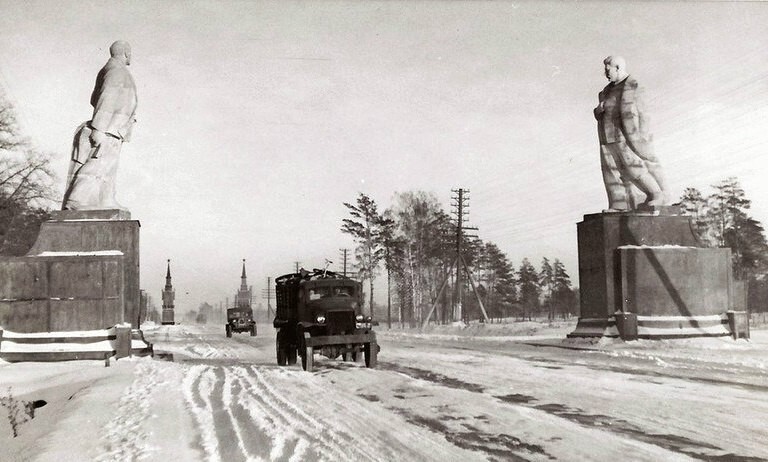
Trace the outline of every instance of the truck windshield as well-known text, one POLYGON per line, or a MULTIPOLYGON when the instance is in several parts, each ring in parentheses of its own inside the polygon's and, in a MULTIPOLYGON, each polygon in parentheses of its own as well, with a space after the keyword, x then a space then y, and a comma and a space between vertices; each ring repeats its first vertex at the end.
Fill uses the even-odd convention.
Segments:
POLYGON ((347 286, 338 286, 333 288, 333 295, 336 296, 344 296, 349 297, 353 296, 354 292, 354 288, 347 286))
POLYGON ((350 297, 354 296, 354 288, 349 286, 336 286, 330 287, 326 286, 324 287, 315 287, 308 290, 309 301, 312 301, 331 296, 336 297, 350 297))
POLYGON ((308 292, 310 301, 317 300, 321 298, 329 296, 331 293, 330 287, 317 287, 315 288, 311 288, 308 292))

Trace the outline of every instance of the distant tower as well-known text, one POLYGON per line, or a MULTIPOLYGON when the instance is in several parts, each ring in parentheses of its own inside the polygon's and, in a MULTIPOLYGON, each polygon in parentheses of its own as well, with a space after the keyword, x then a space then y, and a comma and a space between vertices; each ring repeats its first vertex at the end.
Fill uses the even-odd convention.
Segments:
POLYGON ((235 296, 235 307, 243 309, 251 309, 251 298, 252 296, 251 289, 248 287, 247 282, 245 264, 245 259, 243 259, 243 264, 241 278, 241 284, 239 289, 235 296))
POLYGON ((162 325, 170 325, 175 324, 174 319, 174 307, 175 291, 172 285, 170 269, 170 260, 168 260, 168 265, 167 269, 166 282, 164 289, 162 292, 162 325))

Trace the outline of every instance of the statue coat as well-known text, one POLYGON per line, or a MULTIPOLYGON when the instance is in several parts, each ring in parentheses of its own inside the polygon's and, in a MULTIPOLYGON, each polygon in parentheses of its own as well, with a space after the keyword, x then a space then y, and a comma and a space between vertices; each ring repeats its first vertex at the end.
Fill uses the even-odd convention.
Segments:
POLYGON ((94 109, 91 123, 91 127, 119 138, 124 141, 129 141, 132 127, 135 121, 135 113, 137 105, 137 96, 135 83, 126 65, 111 57, 98 74, 90 102, 94 109))
POLYGON ((653 147, 653 138, 650 132, 648 117, 645 104, 645 93, 643 87, 630 75, 622 81, 615 84, 608 84, 599 94, 599 101, 603 107, 603 111, 595 111, 595 116, 598 122, 598 132, 601 145, 609 144, 624 141, 633 152, 644 160, 655 162, 656 158, 653 147))

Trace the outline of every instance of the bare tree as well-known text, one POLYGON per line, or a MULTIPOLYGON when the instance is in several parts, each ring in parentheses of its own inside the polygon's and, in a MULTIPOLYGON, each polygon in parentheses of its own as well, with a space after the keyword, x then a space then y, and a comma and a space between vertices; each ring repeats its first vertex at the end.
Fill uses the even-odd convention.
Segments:
POLYGON ((53 196, 52 187, 54 176, 50 168, 50 156, 42 153, 32 147, 28 140, 21 137, 14 109, 10 102, 0 94, 0 253, 14 255, 23 254, 33 243, 41 222, 47 218, 47 209, 53 196))

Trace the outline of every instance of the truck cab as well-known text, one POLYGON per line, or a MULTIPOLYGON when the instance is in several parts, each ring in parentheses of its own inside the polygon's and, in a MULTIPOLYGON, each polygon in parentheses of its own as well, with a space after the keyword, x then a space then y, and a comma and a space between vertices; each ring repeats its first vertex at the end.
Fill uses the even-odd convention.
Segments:
POLYGON ((294 364, 301 356, 303 369, 311 371, 314 363, 313 358, 315 351, 331 359, 339 358, 356 361, 359 356, 364 356, 367 367, 375 367, 379 348, 371 324, 371 317, 362 315, 362 287, 360 282, 330 271, 316 269, 312 272, 306 271, 284 275, 276 279, 277 310, 273 325, 277 330, 276 351, 277 361, 279 365, 294 364))

